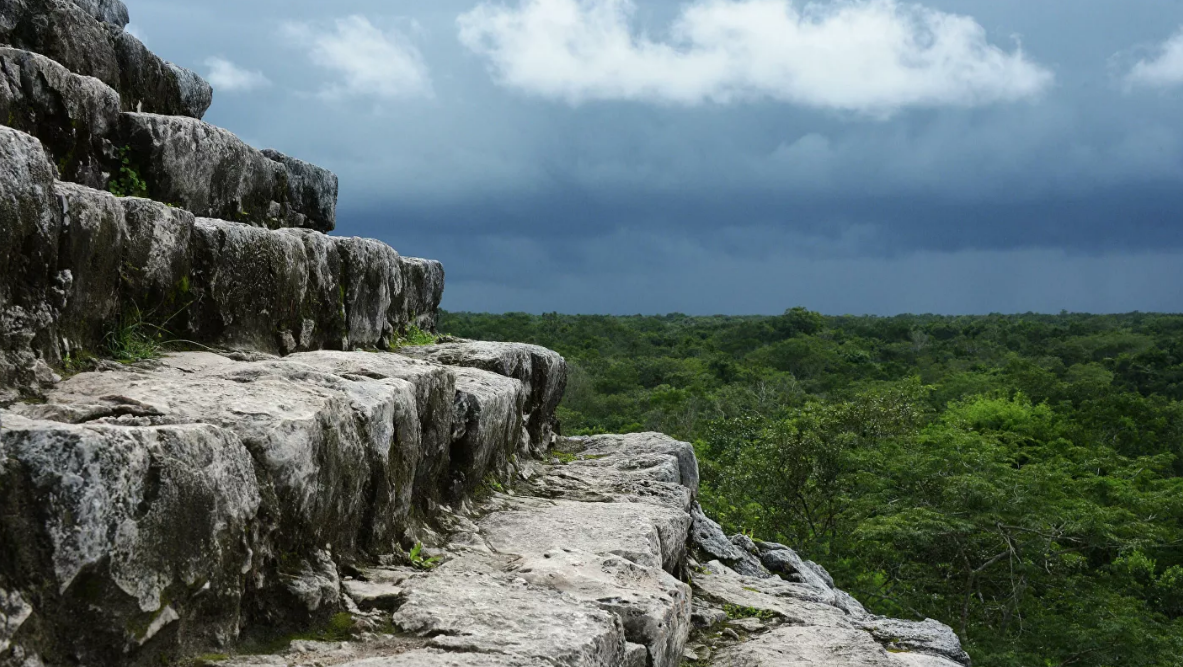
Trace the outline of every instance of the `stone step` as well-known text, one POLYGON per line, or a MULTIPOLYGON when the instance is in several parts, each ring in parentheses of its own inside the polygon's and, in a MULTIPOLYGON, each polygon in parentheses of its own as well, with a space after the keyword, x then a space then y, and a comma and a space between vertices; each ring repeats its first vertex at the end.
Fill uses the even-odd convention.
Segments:
POLYGON ((212 102, 212 87, 193 72, 164 61, 152 53, 135 37, 124 31, 126 8, 116 0, 6 0, 0 4, 0 43, 42 54, 58 62, 75 73, 97 78, 120 93, 122 109, 201 118, 212 102))
POLYGON ((330 172, 272 151, 265 153, 250 146, 228 131, 191 118, 140 113, 125 113, 120 117, 118 142, 128 148, 131 165, 146 184, 148 197, 187 209, 198 216, 230 220, 271 228, 306 228, 326 232, 334 229, 338 184, 336 176, 330 172))
POLYGON ((57 167, 60 179, 106 190, 115 149, 110 139, 117 127, 120 110, 120 96, 111 88, 95 78, 75 74, 47 57, 27 51, 0 46, 0 120, 4 124, 39 138, 57 167))
POLYGON ((120 28, 125 28, 130 21, 127 6, 120 0, 70 0, 94 18, 120 28))
POLYGON ((526 425, 530 438, 530 454, 539 458, 548 451, 554 436, 549 415, 553 415, 564 393, 567 374, 565 362, 561 355, 540 346, 493 342, 463 341, 405 349, 403 353, 414 357, 448 365, 477 368, 520 380, 527 390, 526 413, 526 425))
MULTIPOLYGON (((517 380, 477 369, 448 367, 391 353, 315 352, 246 361, 204 352, 172 354, 158 361, 79 374, 58 384, 42 403, 18 404, 0 414, 0 502, 15 511, 0 514, 0 537, 19 536, 27 551, 0 571, 0 590, 32 611, 22 622, 38 631, 14 639, 49 664, 60 664, 67 655, 95 665, 138 664, 155 656, 226 648, 242 628, 309 623, 340 610, 342 590, 355 592, 367 606, 382 609, 427 590, 383 576, 381 568, 357 570, 376 581, 342 582, 337 568, 412 546, 459 476, 506 483, 513 469, 505 462, 522 442, 525 389, 517 380), (462 441, 491 455, 485 467, 466 468, 451 459, 462 441), (458 397, 467 393, 486 428, 458 427, 458 397), (486 384, 485 394, 463 390, 463 377, 486 384), (80 609, 86 610, 86 631, 73 628, 80 609)), ((622 631, 596 607, 572 603, 609 631, 622 631)), ((497 577, 489 596, 513 584, 515 577, 497 577)), ((542 614, 556 593, 541 601, 521 600, 542 614)))
POLYGON ((338 185, 336 176, 327 170, 272 150, 257 151, 227 131, 190 118, 130 113, 121 115, 119 97, 113 89, 93 77, 78 75, 43 55, 10 47, 0 47, 0 123, 38 137, 51 155, 61 179, 97 189, 116 189, 123 194, 135 194, 138 187, 146 188, 141 194, 207 217, 227 219, 271 228, 292 227, 331 231, 334 227, 338 185), (123 170, 132 169, 134 178, 123 170))
POLYGON ((410 325, 433 331, 443 288, 443 269, 438 262, 404 257, 380 242, 354 238, 331 237, 305 230, 267 230, 229 222, 196 218, 187 211, 144 199, 118 197, 79 185, 55 181, 54 167, 38 140, 21 132, 0 126, 0 232, 6 240, 0 250, 0 404, 14 399, 19 389, 36 392, 38 385, 52 384, 52 369, 68 356, 105 351, 108 335, 137 312, 147 326, 161 325, 161 335, 211 346, 279 353, 327 348, 344 349, 383 347, 410 325))

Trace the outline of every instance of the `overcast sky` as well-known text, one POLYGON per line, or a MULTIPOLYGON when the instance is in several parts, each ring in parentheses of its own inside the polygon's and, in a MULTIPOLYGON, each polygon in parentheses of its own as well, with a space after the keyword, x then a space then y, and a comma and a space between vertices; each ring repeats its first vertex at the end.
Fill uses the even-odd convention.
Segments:
POLYGON ((232 130, 257 147, 272 147, 334 170, 342 178, 337 233, 380 238, 406 254, 441 259, 448 273, 444 307, 452 310, 605 313, 778 313, 797 304, 828 313, 1083 311, 1183 310, 1183 0, 928 0, 922 4, 875 0, 495 0, 128 0, 134 32, 161 56, 206 75, 216 89, 208 121, 232 130))

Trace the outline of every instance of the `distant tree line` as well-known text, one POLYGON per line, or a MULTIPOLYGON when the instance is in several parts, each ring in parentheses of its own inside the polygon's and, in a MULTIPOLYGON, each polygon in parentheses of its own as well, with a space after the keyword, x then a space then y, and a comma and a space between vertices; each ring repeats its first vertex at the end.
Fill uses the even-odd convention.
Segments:
POLYGON ((1146 314, 1103 316, 1079 315, 828 317, 797 308, 775 317, 628 317, 445 313, 441 329, 468 338, 539 343, 563 353, 571 364, 571 380, 560 414, 565 434, 658 430, 695 443, 703 470, 703 505, 731 531, 754 531, 758 538, 789 543, 830 569, 837 581, 876 612, 903 617, 936 618, 956 628, 979 667, 1183 666, 1183 316, 1146 314))

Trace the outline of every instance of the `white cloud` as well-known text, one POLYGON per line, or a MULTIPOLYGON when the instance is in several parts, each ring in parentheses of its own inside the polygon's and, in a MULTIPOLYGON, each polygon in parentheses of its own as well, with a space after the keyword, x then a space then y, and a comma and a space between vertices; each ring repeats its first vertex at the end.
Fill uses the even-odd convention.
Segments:
POLYGON ((315 64, 338 75, 340 80, 322 89, 321 96, 332 100, 346 96, 369 96, 386 99, 432 95, 432 89, 429 72, 418 49, 400 31, 381 31, 364 17, 355 15, 335 21, 331 29, 325 29, 307 24, 289 23, 284 26, 285 33, 302 47, 309 49, 309 55, 315 64))
POLYGON ((259 71, 249 71, 241 68, 228 60, 218 57, 207 58, 205 64, 209 69, 206 79, 216 90, 230 92, 248 92, 255 89, 271 85, 270 80, 259 71))
POLYGON ((632 0, 522 0, 517 7, 485 3, 458 17, 460 42, 487 59, 498 83, 533 94, 577 104, 589 100, 638 100, 691 105, 710 101, 722 103, 765 98, 801 105, 885 115, 905 107, 969 106, 1015 101, 1037 95, 1051 85, 1054 74, 1029 60, 1019 47, 1009 52, 988 42, 985 29, 972 18, 890 0, 839 0, 801 5, 793 0, 696 0, 684 7, 663 41, 635 32, 630 24, 636 6, 632 0))
POLYGON ((1134 65, 1126 77, 1127 83, 1134 86, 1165 87, 1183 84, 1183 28, 1158 47, 1156 57, 1150 60, 1142 59, 1134 65))

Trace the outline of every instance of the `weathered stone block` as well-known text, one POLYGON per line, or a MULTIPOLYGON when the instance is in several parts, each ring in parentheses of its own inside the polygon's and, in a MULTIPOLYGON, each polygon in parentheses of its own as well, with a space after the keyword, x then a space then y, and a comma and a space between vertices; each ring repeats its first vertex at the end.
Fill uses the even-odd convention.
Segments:
POLYGON ((123 10, 117 0, 5 0, 0 6, 0 42, 48 56, 75 73, 96 77, 120 93, 123 109, 200 118, 212 103, 212 88, 195 73, 164 61, 149 51, 138 39, 123 30, 123 10))
POLYGON ((94 78, 74 74, 49 58, 31 52, 0 46, 0 122, 37 137, 52 157, 62 179, 105 190, 108 179, 107 169, 114 150, 108 139, 117 125, 120 103, 119 95, 107 85, 94 78))
POLYGON ((521 344, 473 341, 407 348, 401 352, 408 355, 448 365, 476 368, 516 379, 526 387, 527 401, 525 406, 526 424, 530 437, 531 455, 540 456, 548 450, 552 439, 554 415, 565 389, 567 377, 566 363, 560 354, 539 346, 521 344))
POLYGON ((55 168, 38 140, 27 134, 0 126, 0 240, 0 338, 0 403, 12 400, 19 393, 53 381, 48 364, 55 364, 60 358, 55 321, 64 300, 63 285, 70 277, 58 274, 58 241, 61 229, 61 215, 54 196, 55 168))

